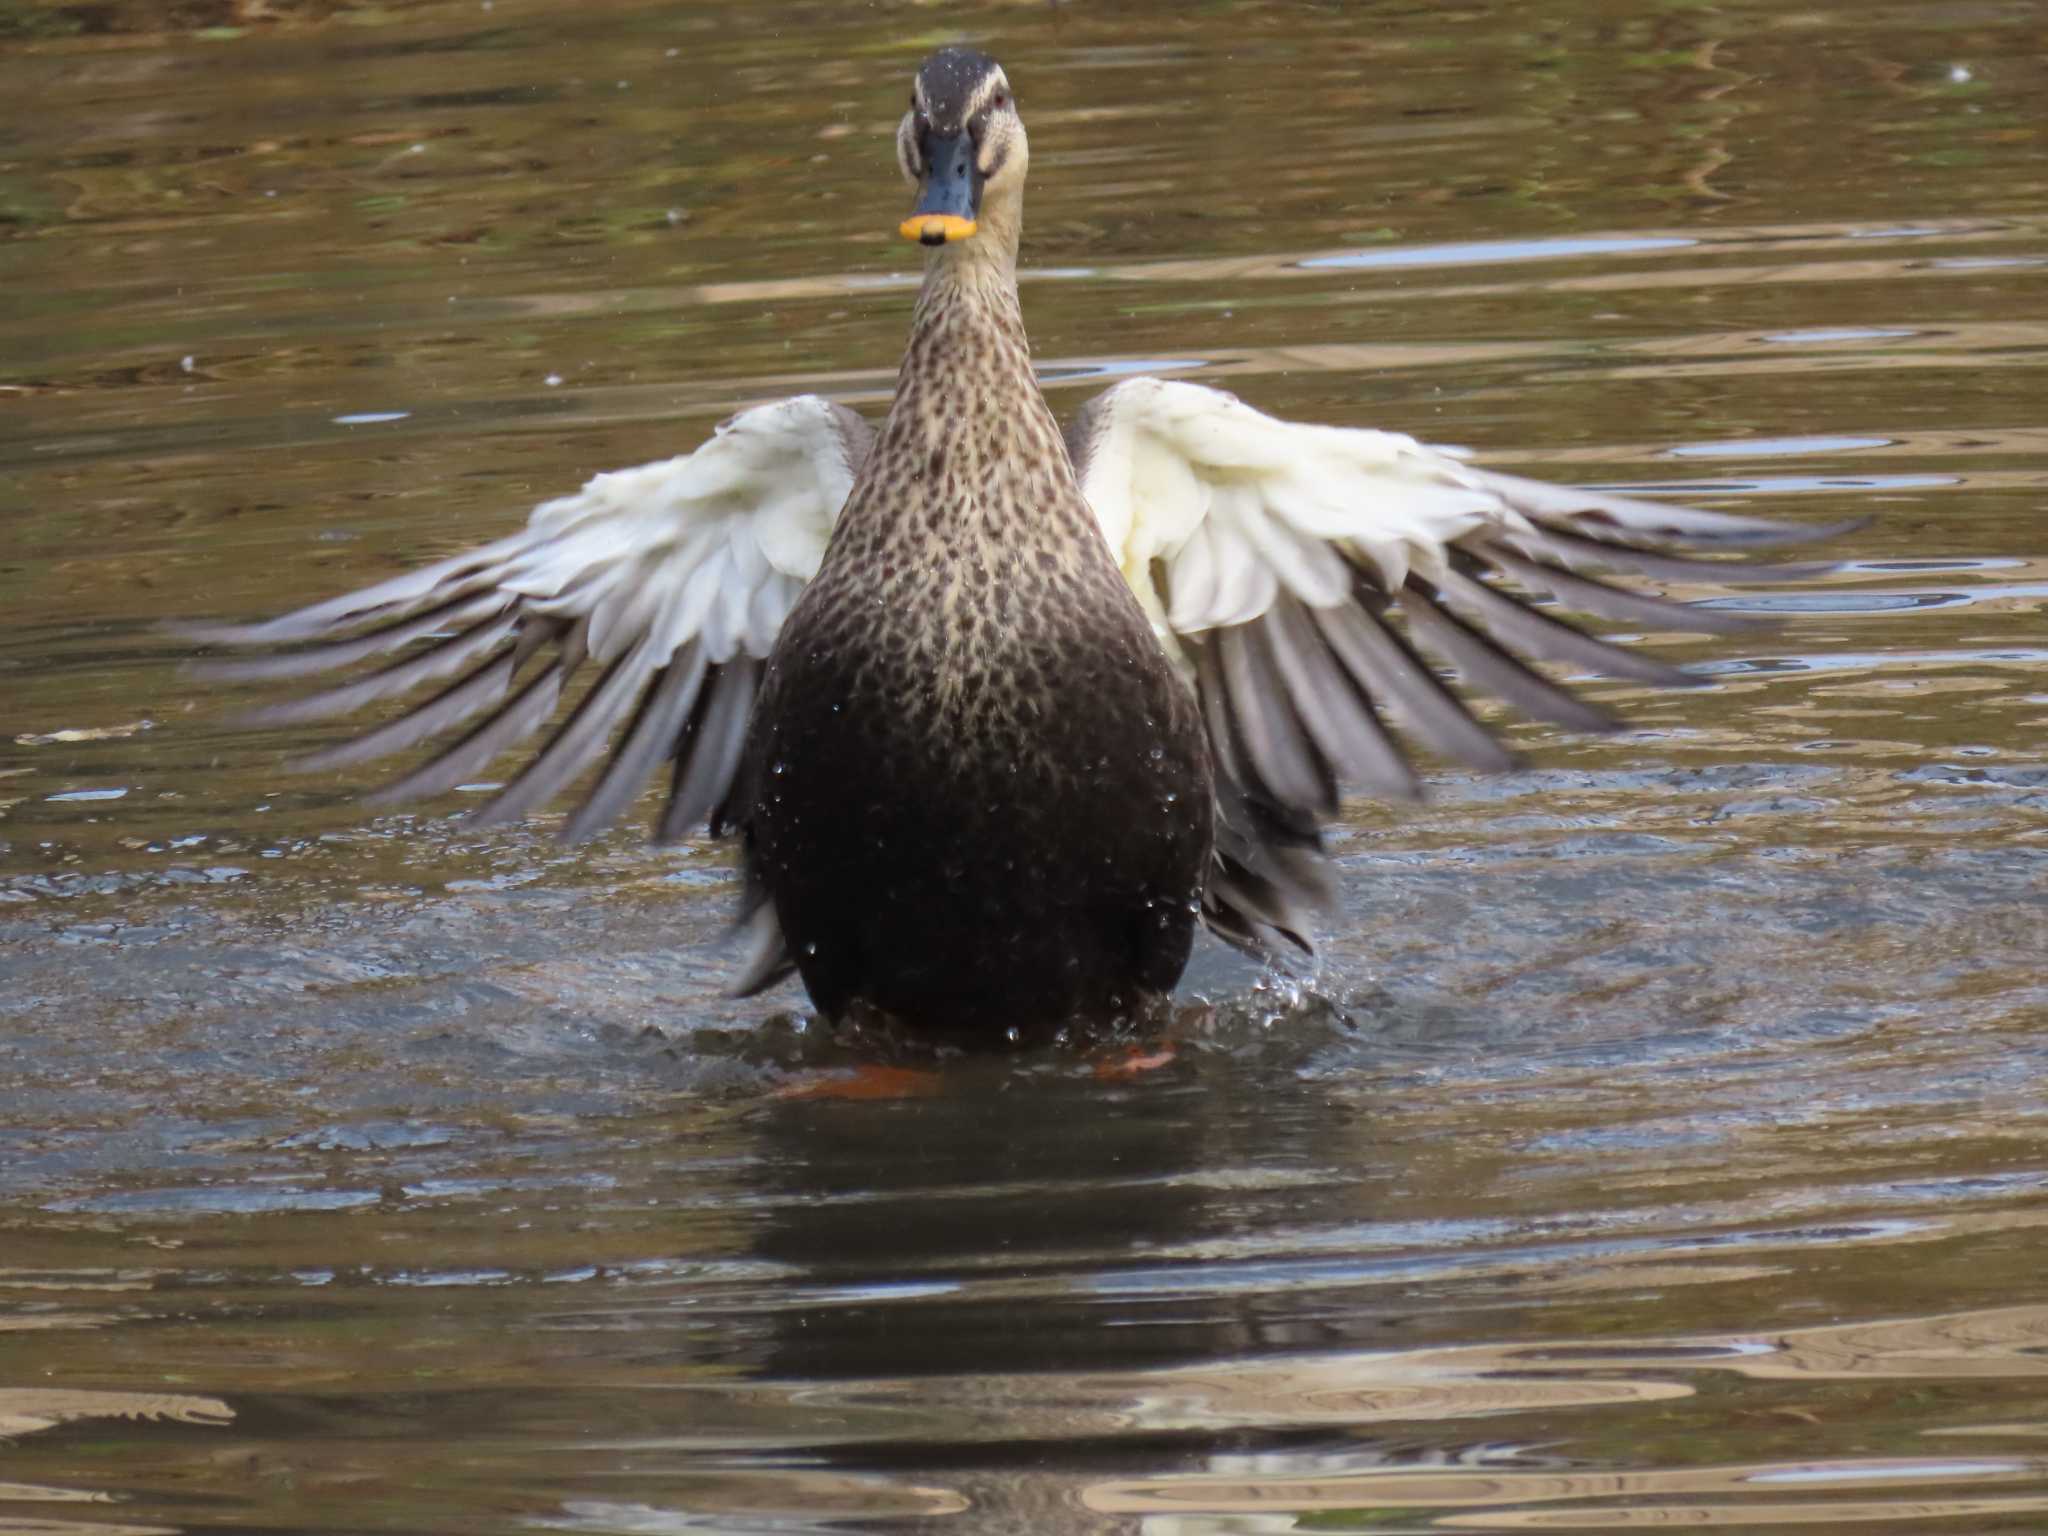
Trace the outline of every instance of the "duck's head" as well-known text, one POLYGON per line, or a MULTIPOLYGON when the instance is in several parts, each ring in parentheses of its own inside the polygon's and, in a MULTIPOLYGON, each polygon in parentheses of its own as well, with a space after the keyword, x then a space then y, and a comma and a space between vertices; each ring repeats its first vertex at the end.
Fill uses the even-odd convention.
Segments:
POLYGON ((896 151, 905 178, 919 192, 915 208, 899 229, 904 237, 931 247, 974 240, 990 220, 1014 236, 1028 156, 1027 138, 1005 73, 994 59, 975 51, 947 47, 926 58, 914 77, 910 106, 899 126, 896 151))

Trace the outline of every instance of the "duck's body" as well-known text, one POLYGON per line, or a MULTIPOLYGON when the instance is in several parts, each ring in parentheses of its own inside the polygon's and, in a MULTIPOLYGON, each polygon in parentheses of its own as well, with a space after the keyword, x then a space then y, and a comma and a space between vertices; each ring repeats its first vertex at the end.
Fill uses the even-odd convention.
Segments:
MULTIPOLYGON (((1110 1019, 1171 991, 1188 959, 1211 846, 1208 767, 1191 697, 1135 643, 1096 651, 1045 626, 1042 646, 1000 647, 990 661, 1030 668, 1025 686, 1058 690, 1075 703, 1047 718, 1032 747, 1011 757, 1003 747, 1021 720, 978 734, 976 711, 902 707, 932 685, 913 676, 917 651, 891 651, 887 636, 865 636, 843 651, 812 635, 779 646, 751 736, 747 852, 810 997, 828 1017, 859 1010, 899 1018, 938 1035, 996 1038, 1054 1027, 1071 1018, 1110 1019)), ((963 600, 986 602, 993 588, 962 583, 963 600)))
MULTIPOLYGON (((272 722, 324 719, 453 672, 455 680, 405 714, 305 761, 337 767, 457 731, 454 742, 385 791, 390 798, 444 793, 550 723, 570 679, 589 661, 601 675, 481 817, 503 821, 537 808, 610 751, 564 834, 581 838, 615 819, 662 760, 676 764, 658 838, 736 826, 743 839, 754 950, 739 987, 752 992, 795 969, 826 1016, 868 1011, 952 1039, 993 1040, 1132 1013, 1174 987, 1199 921, 1247 949, 1309 948, 1307 912, 1325 890, 1318 840, 1345 784, 1405 797, 1420 789, 1392 722, 1469 768, 1502 769, 1513 761, 1442 673, 1569 728, 1599 729, 1613 720, 1521 660, 1528 654, 1667 687, 1703 680, 1561 621, 1552 601, 1651 631, 1738 629, 1741 619, 1586 577, 1589 564, 1673 579, 1724 580, 1729 565, 1671 556, 1669 543, 1756 547, 1829 533, 1498 476, 1395 434, 1284 423, 1193 383, 1130 378, 1084 406, 1066 447, 1035 381, 1015 284, 1027 142, 1002 70, 983 55, 945 49, 922 65, 896 147, 921 202, 902 231, 932 248, 891 410, 877 434, 848 409, 805 395, 742 412, 692 455, 595 477, 581 493, 542 504, 521 534, 265 624, 203 631, 227 644, 322 643, 225 669, 246 676, 295 676, 397 650, 385 668, 267 713, 272 722)), ((1741 565, 1745 580, 1799 572, 1741 565)))
POLYGON ((782 626, 755 711, 739 787, 746 846, 810 996, 832 1016, 858 1006, 956 1033, 1001 1035, 1076 1016, 1115 1017, 1171 990, 1188 958, 1212 843, 1210 760, 1195 698, 1167 658, 1100 532, 1036 382, 1017 296, 1014 226, 984 207, 976 239, 933 250, 890 411, 857 475, 819 570, 782 626))

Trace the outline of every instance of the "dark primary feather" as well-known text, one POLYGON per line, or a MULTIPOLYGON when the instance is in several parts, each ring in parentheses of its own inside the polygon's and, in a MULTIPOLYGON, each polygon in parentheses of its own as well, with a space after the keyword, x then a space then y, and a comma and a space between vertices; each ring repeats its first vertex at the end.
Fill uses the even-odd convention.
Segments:
POLYGON ((1441 755, 1481 771, 1504 771, 1514 766, 1513 758, 1476 719, 1457 695, 1403 637, 1382 620, 1388 606, 1385 594, 1361 575, 1359 602, 1312 612, 1334 655, 1359 687, 1441 755))
POLYGON ((644 641, 613 661, 545 744, 479 814, 479 825, 494 825, 518 819, 552 798, 605 749, 612 731, 640 696, 655 663, 651 642, 644 641))
POLYGON ((631 723, 626 728, 603 775, 571 817, 563 832, 565 842, 583 841, 614 821, 650 778, 656 766, 674 751, 680 732, 697 699, 708 670, 702 647, 693 642, 673 657, 656 682, 645 693, 631 723))
MULTIPOLYGON (((412 653, 354 681, 325 690, 251 711, 244 717, 247 724, 267 726, 302 723, 332 718, 408 691, 422 683, 452 672, 511 637, 519 622, 509 615, 495 614, 471 628, 412 653)), ((403 643, 402 639, 380 640, 379 651, 403 643)), ((392 626, 392 634, 400 634, 407 626, 392 626)), ((323 660, 322 667, 337 664, 323 660)))
POLYGON ((1325 816, 1335 813, 1337 788, 1331 763, 1314 745, 1291 705, 1288 693, 1272 661, 1267 624, 1233 626, 1218 633, 1214 643, 1221 659, 1220 682, 1227 694, 1249 774, 1276 804, 1310 808, 1325 816))
POLYGON ((1759 620, 1734 613, 1674 602, 1669 599, 1620 587, 1548 561, 1526 558, 1507 547, 1505 541, 1477 542, 1468 547, 1529 591, 1548 594, 1563 606, 1652 630, 1674 630, 1736 635, 1759 629, 1759 620))
POLYGON ((1333 901, 1334 886, 1315 818, 1262 801, 1256 794, 1219 776, 1216 797, 1215 842, 1212 869, 1202 897, 1202 920, 1219 937, 1253 953, 1277 958, 1284 946, 1313 959, 1313 916, 1333 901))
MULTIPOLYGON (((443 630, 461 629, 496 616, 511 605, 512 598, 495 591, 454 596, 421 612, 385 622, 346 640, 326 641, 295 651, 238 660, 211 660, 194 665, 195 674, 223 682, 262 681, 296 678, 349 665, 443 630)), ((214 643, 247 643, 223 638, 248 632, 214 627, 200 632, 212 636, 214 643)))
POLYGON ((331 770, 399 752, 435 734, 454 728, 501 699, 509 688, 516 671, 517 654, 507 649, 489 658, 430 699, 384 725, 333 746, 289 760, 292 771, 311 772, 331 770))
POLYGON ((1325 758, 1335 781, 1397 798, 1414 799, 1420 794, 1419 780, 1375 712, 1371 694, 1338 659, 1327 638, 1301 603, 1284 594, 1268 616, 1267 629, 1275 666, 1293 700, 1303 728, 1325 758))
MULTIPOLYGON (((1834 567, 1830 562, 1747 562, 1737 565, 1725 560, 1708 560, 1675 555, 1628 544, 1590 537, 1550 524, 1533 537, 1521 536, 1522 543, 1563 563, 1604 565, 1665 581, 1726 581, 1733 577, 1745 584, 1808 580, 1826 573, 1834 567)), ((1814 531, 1814 539, 1829 537, 1851 525, 1835 524, 1814 531)))
MULTIPOLYGON (((367 798, 375 805, 438 794, 486 775, 497 758, 538 737, 539 747, 477 816, 482 825, 508 821, 535 810, 605 760, 562 832, 566 839, 586 838, 617 818, 666 758, 676 759, 673 789, 658 822, 659 837, 674 840, 710 818, 725 797, 760 668, 743 647, 721 661, 707 653, 705 631, 672 635, 667 628, 706 568, 666 564, 718 519, 785 516, 793 498, 811 497, 827 525, 837 502, 816 462, 819 444, 834 444, 849 480, 872 438, 857 414, 812 396, 741 413, 692 456, 596 479, 579 494, 545 504, 519 534, 262 623, 177 627, 184 637, 217 646, 297 646, 274 655, 197 662, 194 672, 226 681, 296 679, 388 656, 386 663, 329 688, 250 712, 249 723, 275 725, 329 719, 389 700, 453 673, 454 679, 395 717, 294 760, 295 769, 333 769, 405 751, 439 736, 441 750, 367 798), (598 677, 579 697, 569 692, 595 651, 598 677), (575 700, 565 718, 555 719, 565 697, 575 700)), ((789 579, 777 575, 753 591, 747 625, 781 598, 789 579)), ((716 539, 699 547, 712 559, 727 547, 716 539)))
MULTIPOLYGON (((250 712, 251 724, 296 723, 347 714, 483 657, 449 685, 385 724, 291 761, 296 770, 329 770, 391 755, 489 713, 427 761, 365 797, 374 806, 436 796, 487 773, 493 761, 549 728, 566 690, 587 659, 584 627, 516 611, 508 594, 495 593, 436 604, 426 617, 385 623, 362 635, 248 663, 205 663, 206 670, 245 676, 300 676, 405 645, 439 626, 483 615, 470 627, 341 686, 250 712), (551 651, 541 668, 518 680, 526 664, 551 651)), ((658 839, 672 842, 706 821, 729 781, 759 665, 745 656, 712 666, 694 641, 663 663, 645 638, 612 660, 516 775, 477 813, 480 826, 522 818, 556 796, 616 744, 602 771, 563 829, 564 841, 584 840, 615 820, 665 758, 677 758, 675 786, 658 821, 658 839)))
POLYGON ((726 829, 720 812, 744 747, 748 720, 760 680, 760 662, 743 654, 717 669, 716 680, 703 696, 678 747, 672 796, 659 824, 658 841, 676 840, 698 823, 707 823, 715 834, 726 829))
MULTIPOLYGON (((390 721, 291 762, 300 771, 339 768, 402 751, 485 715, 427 761, 365 797, 374 806, 439 795, 485 774, 496 759, 553 726, 534 755, 478 813, 479 825, 494 825, 522 818, 557 795, 617 743, 602 771, 561 832, 565 841, 583 840, 615 820, 665 758, 676 758, 675 786, 658 820, 657 839, 672 842, 707 821, 729 782, 758 679, 758 663, 743 655, 721 664, 707 664, 701 645, 688 642, 663 664, 645 639, 611 661, 562 721, 553 721, 566 690, 587 659, 585 627, 505 610, 507 600, 499 596, 483 621, 347 684, 250 713, 251 723, 272 724, 332 718, 402 692, 482 656, 482 660, 446 687, 390 721), (519 678, 529 662, 551 652, 538 671, 519 678)), ((405 622, 384 625, 370 636, 329 643, 284 659, 314 658, 290 676, 345 663, 418 637, 418 626, 405 622)))
MULTIPOLYGON (((1227 818, 1232 856, 1219 864, 1219 889, 1227 892, 1210 924, 1235 942, 1290 928, 1282 917, 1245 925, 1228 915, 1247 904, 1299 916, 1317 888, 1303 878, 1316 827, 1335 816, 1339 786, 1412 797, 1421 785, 1392 725, 1463 767, 1498 772, 1516 762, 1469 701, 1497 698, 1521 714, 1578 730, 1611 731, 1616 717, 1527 663, 1537 657, 1652 686, 1693 688, 1707 682, 1651 655, 1592 635, 1553 611, 1556 604, 1658 631, 1744 632, 1759 627, 1753 619, 1617 585, 1579 567, 1602 565, 1668 580, 1794 580, 1826 571, 1826 565, 1760 565, 1675 555, 1634 542, 1650 537, 1711 547, 1789 544, 1841 532, 1844 524, 1811 529, 1661 506, 1647 523, 1643 504, 1592 494, 1590 506, 1568 490, 1497 477, 1525 514, 1541 516, 1534 534, 1482 530, 1453 545, 1433 579, 1411 574, 1398 592, 1386 592, 1375 570, 1358 566, 1351 602, 1312 608, 1284 591, 1257 619, 1184 637, 1219 768, 1235 788, 1227 818)), ((1105 427, 1084 412, 1070 441, 1085 457, 1105 427)))
MULTIPOLYGON (((474 549, 449 560, 410 571, 389 580, 264 621, 230 625, 175 623, 166 626, 171 633, 197 644, 238 646, 279 645, 308 640, 329 641, 379 617, 409 621, 410 616, 423 616, 497 586, 495 573, 511 556, 533 546, 536 537, 529 532, 474 549)), ((249 663, 200 662, 196 668, 203 676, 216 669, 230 674, 249 663)), ((380 633, 375 628, 350 644, 380 633)))
POLYGON ((785 980, 797 970, 768 892, 755 865, 749 860, 742 860, 743 880, 739 912, 734 931, 743 955, 729 992, 736 997, 750 997, 785 980))
POLYGON ((1448 663, 1476 690, 1507 702, 1523 714, 1575 729, 1596 732, 1612 730, 1619 723, 1607 712, 1590 705, 1546 679, 1440 605, 1434 588, 1411 574, 1406 585, 1400 610, 1423 645, 1448 663))
POLYGON ((565 658, 557 658, 519 689, 501 708, 427 763, 365 797, 367 803, 380 806, 441 794, 478 777, 498 755, 538 732, 555 711, 569 667, 565 658))
POLYGON ((1448 601, 1475 616, 1504 644, 1533 656, 1585 667, 1595 672, 1664 687, 1696 687, 1708 680, 1641 652, 1601 639, 1483 580, 1483 564, 1469 557, 1452 563, 1441 577, 1441 593, 1448 601))

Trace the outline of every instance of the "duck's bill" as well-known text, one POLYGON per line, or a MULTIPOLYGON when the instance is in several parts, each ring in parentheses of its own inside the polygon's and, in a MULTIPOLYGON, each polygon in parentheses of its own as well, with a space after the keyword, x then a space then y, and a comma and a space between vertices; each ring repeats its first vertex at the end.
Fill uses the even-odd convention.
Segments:
POLYGON ((976 151, 970 135, 963 133, 956 136, 932 136, 924 143, 928 162, 916 209, 899 227, 902 237, 930 246, 965 240, 976 234, 979 202, 983 179, 976 164, 976 151))
POLYGON ((900 224, 900 232, 904 238, 930 246, 968 239, 978 230, 976 220, 949 214, 926 214, 918 213, 900 224))

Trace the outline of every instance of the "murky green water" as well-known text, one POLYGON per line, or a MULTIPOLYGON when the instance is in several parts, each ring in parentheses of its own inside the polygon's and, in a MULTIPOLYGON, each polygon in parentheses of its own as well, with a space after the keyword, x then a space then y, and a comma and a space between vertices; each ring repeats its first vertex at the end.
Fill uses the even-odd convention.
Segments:
POLYGON ((1091 4, 3 3, 0 15, 0 1083, 0 1532, 893 1530, 1229 1532, 1737 1527, 2018 1531, 2048 1526, 2048 282, 2048 25, 2032 0, 1902 6, 1091 4), (498 533, 594 471, 678 452, 739 404, 807 388, 873 408, 888 392, 915 276, 888 139, 915 59, 958 37, 1004 58, 1034 134, 1025 303, 1057 408, 1129 370, 1215 379, 1276 413, 1413 431, 1517 470, 1794 517, 1877 516, 1825 581, 1731 601, 1784 614, 1780 631, 1708 649, 1719 687, 1676 700, 1612 687, 1640 728, 1597 743, 1522 728, 1534 771, 1502 782, 1440 774, 1422 811, 1358 804, 1342 834, 1345 907, 1318 998, 1298 999, 1218 951, 1198 956, 1180 1057, 1133 1080, 1066 1056, 956 1062, 892 1100, 802 1096, 842 1063, 791 1010, 718 997, 731 871, 722 852, 469 830, 456 801, 372 816, 352 800, 371 780, 285 776, 282 743, 232 725, 254 695, 193 682, 158 620, 272 612, 498 533))

